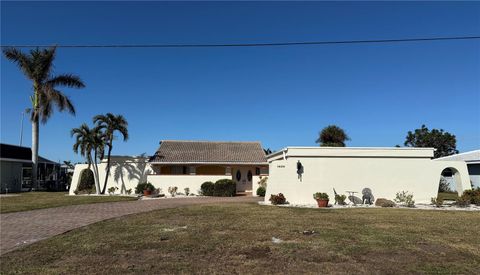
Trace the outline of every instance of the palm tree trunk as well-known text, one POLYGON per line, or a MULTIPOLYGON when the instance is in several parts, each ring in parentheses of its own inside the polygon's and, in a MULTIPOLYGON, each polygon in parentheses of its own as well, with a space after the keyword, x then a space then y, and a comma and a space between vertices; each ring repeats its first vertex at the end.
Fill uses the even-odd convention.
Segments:
POLYGON ((96 188, 96 193, 97 195, 100 194, 100 185, 98 169, 97 160, 97 152, 95 149, 93 164, 94 176, 96 188))
POLYGON ((31 177, 32 181, 32 187, 36 189, 37 191, 39 187, 37 179, 38 173, 38 163, 39 141, 39 121, 38 116, 35 116, 33 121, 32 122, 32 147, 31 149, 32 153, 31 158, 32 156, 32 173, 31 177))
POLYGON ((104 185, 102 190, 102 194, 104 194, 106 189, 107 184, 109 175, 110 173, 110 166, 111 156, 112 146, 112 142, 110 142, 109 146, 108 144, 109 150, 108 148, 107 162, 107 166, 105 180, 104 185))

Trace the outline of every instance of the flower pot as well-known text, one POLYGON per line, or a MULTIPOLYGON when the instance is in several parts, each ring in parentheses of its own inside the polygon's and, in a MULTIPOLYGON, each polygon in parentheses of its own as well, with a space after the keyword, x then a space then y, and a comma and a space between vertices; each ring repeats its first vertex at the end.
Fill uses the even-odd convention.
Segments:
POLYGON ((329 200, 317 199, 318 208, 319 207, 327 207, 328 205, 329 200))
POLYGON ((150 196, 152 193, 152 191, 150 190, 143 190, 143 195, 146 196, 150 196))

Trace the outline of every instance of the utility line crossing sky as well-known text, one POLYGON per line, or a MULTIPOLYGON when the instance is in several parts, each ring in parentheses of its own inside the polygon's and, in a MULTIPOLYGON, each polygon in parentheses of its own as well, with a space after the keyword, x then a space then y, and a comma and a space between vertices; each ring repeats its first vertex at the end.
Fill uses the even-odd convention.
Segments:
MULTIPOLYGON (((55 160, 83 160, 72 152, 73 139, 69 135, 70 129, 91 120, 94 115, 108 112, 124 114, 130 124, 130 140, 125 143, 116 141, 113 153, 123 155, 153 154, 161 139, 261 141, 266 148, 279 149, 285 146, 314 146, 320 129, 330 124, 336 124, 345 129, 351 138, 347 146, 392 146, 403 143, 407 132, 425 124, 430 128, 442 128, 456 135, 459 151, 480 149, 480 42, 477 38, 460 40, 386 43, 356 43, 262 47, 106 48, 59 48, 55 62, 55 72, 78 74, 88 86, 82 90, 64 89, 76 106, 77 116, 57 112, 40 130, 40 155, 55 160)), ((346 41, 480 36, 480 3, 470 2, 234 2, 1 2, 1 45, 141 45, 192 44, 203 45, 265 43, 346 41)), ((30 105, 31 85, 14 64, 1 57, 1 143, 19 144, 22 111, 30 105)), ((25 118, 23 144, 30 147, 31 128, 25 118)))

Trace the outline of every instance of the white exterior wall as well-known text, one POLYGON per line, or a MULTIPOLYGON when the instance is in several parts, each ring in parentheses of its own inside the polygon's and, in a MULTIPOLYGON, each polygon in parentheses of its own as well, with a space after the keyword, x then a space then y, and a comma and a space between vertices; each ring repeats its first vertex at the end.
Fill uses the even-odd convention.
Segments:
MULTIPOLYGON (((312 194, 319 191, 328 193, 331 203, 335 202, 333 188, 340 194, 348 195, 345 191, 357 191, 355 195, 361 198, 361 192, 363 188, 370 188, 375 198, 381 198, 394 199, 397 192, 402 191, 413 192, 416 203, 430 203, 430 199, 437 196, 439 181, 442 170, 448 167, 454 168, 458 171, 457 190, 459 194, 470 187, 467 168, 464 162, 450 161, 438 162, 430 160, 430 153, 425 149, 401 149, 337 148, 287 148, 283 160, 283 153, 272 155, 269 160, 270 164, 270 172, 265 199, 267 203, 271 194, 283 193, 288 201, 293 204, 316 204, 312 194), (298 177, 297 170, 297 163, 299 159, 304 168, 301 181, 298 177)), ((433 149, 431 149, 431 156, 433 156, 433 149)))
POLYGON ((231 179, 231 176, 221 175, 148 175, 147 180, 151 183, 157 188, 161 188, 162 193, 169 195, 168 190, 169 187, 176 187, 178 188, 177 192, 184 193, 184 189, 188 187, 190 189, 190 193, 196 194, 196 195, 200 194, 200 188, 203 183, 207 181, 210 181, 214 183, 218 180, 223 179, 231 179))
MULTIPOLYGON (((108 188, 113 187, 118 187, 114 194, 125 194, 125 190, 132 189, 132 194, 134 194, 137 183, 147 181, 147 175, 153 172, 146 158, 138 157, 111 157, 111 164, 110 174, 105 193, 108 194, 108 188)), ((69 192, 70 195, 74 195, 74 191, 76 190, 80 174, 83 169, 87 169, 88 165, 86 164, 76 164, 69 192)), ((106 160, 98 164, 100 183, 100 185, 103 189, 106 173, 106 160)))

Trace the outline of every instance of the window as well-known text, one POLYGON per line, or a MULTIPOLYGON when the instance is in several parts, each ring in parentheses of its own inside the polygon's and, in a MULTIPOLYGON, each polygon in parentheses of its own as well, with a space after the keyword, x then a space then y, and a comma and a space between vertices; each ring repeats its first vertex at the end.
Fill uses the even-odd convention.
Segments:
POLYGON ((251 170, 249 170, 247 176, 248 181, 252 181, 252 174, 251 170))
POLYGON ((259 169, 261 168, 257 167, 255 169, 255 175, 260 175, 261 170, 259 169))
POLYGON ((237 182, 238 181, 240 181, 242 176, 240 170, 237 170, 236 175, 237 182))

